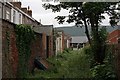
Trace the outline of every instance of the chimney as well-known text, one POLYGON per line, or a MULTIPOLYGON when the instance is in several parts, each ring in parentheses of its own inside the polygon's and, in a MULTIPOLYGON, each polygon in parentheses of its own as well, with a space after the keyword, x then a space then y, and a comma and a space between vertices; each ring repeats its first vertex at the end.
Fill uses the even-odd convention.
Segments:
POLYGON ((28 15, 32 17, 32 9, 31 11, 29 6, 28 5, 28 10, 27 11, 28 15))
POLYGON ((20 9, 21 9, 21 2, 10 2, 12 5, 20 9))
POLYGON ((32 18, 32 10, 28 10, 28 16, 29 14, 32 18))
POLYGON ((41 23, 41 19, 39 19, 40 24, 41 23))
POLYGON ((27 8, 23 7, 25 8, 21 8, 22 11, 26 13, 28 13, 27 10, 27 8))

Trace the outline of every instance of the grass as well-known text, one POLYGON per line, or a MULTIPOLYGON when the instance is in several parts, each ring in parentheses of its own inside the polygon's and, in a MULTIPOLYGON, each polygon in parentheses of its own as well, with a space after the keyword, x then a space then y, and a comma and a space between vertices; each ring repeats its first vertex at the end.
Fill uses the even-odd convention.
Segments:
POLYGON ((54 57, 48 59, 49 62, 53 64, 53 68, 52 66, 51 69, 46 71, 44 71, 36 69, 35 72, 35 76, 29 75, 29 78, 89 78, 91 77, 90 68, 89 57, 85 54, 84 54, 83 50, 79 50, 75 51, 64 51, 63 53, 59 53, 58 56, 54 57))

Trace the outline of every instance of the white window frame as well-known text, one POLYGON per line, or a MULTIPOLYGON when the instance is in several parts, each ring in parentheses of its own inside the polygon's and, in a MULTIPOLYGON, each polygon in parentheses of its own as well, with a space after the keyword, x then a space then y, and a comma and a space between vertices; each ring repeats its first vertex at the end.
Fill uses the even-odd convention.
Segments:
POLYGON ((19 14, 19 24, 22 24, 21 19, 22 21, 22 16, 23 15, 19 14))
POLYGON ((10 20, 10 12, 6 10, 6 19, 9 20, 10 20))
POLYGON ((16 21, 16 12, 17 11, 13 10, 13 23, 17 22, 16 21))

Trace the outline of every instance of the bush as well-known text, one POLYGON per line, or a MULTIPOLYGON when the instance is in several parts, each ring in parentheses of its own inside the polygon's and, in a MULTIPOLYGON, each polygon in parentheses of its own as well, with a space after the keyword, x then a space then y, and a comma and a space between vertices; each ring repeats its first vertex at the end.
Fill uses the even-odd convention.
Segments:
POLYGON ((111 65, 101 64, 103 65, 97 65, 93 68, 91 69, 92 75, 94 80, 108 80, 112 79, 112 80, 116 79, 116 76, 114 72, 111 68, 111 65))
POLYGON ((105 57, 106 41, 107 39, 107 32, 105 27, 100 28, 98 31, 96 31, 92 32, 91 37, 92 35, 92 41, 91 48, 94 55, 95 64, 99 63, 103 64, 103 61, 105 57))
POLYGON ((88 56, 89 61, 90 65, 90 68, 94 67, 96 65, 94 59, 94 52, 93 52, 91 47, 89 46, 85 46, 87 47, 83 48, 84 53, 88 56))
POLYGON ((104 64, 99 65, 101 64, 94 66, 95 67, 91 68, 91 72, 94 79, 95 80, 112 80, 110 79, 114 80, 118 79, 117 78, 115 70, 114 57, 114 55, 112 53, 112 46, 107 46, 106 51, 106 55, 104 60, 104 64))

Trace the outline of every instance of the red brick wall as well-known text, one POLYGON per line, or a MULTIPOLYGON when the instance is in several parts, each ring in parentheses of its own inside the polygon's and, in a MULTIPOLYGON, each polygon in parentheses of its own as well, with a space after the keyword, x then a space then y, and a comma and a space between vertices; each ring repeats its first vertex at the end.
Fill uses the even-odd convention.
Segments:
POLYGON ((2 77, 5 78, 15 78, 17 73, 18 54, 16 43, 15 32, 14 31, 14 27, 15 25, 6 21, 3 20, 2 23, 2 77), (9 33, 8 36, 9 34, 9 39, 8 41, 7 38, 7 34, 5 33, 9 33), (9 40, 9 44, 8 43, 9 40))
POLYGON ((49 46, 48 44, 49 48, 49 53, 48 53, 50 58, 52 56, 54 55, 53 50, 53 34, 51 32, 51 35, 49 37, 49 46))
POLYGON ((46 46, 47 48, 46 43, 46 34, 44 32, 42 35, 42 54, 41 52, 42 56, 40 57, 45 58, 46 58, 46 46))
POLYGON ((117 44, 118 43, 118 39, 120 36, 120 30, 116 30, 114 31, 110 33, 109 32, 108 39, 109 43, 113 44, 117 44))
MULTIPOLYGON (((7 21, 3 20, 2 23, 2 71, 3 69, 2 73, 3 78, 15 78, 17 74, 18 60, 18 50, 16 44, 16 37, 14 29, 15 25, 16 24, 13 24, 7 21), (6 36, 6 32, 9 32, 10 39, 9 40, 9 47, 8 45, 8 41, 6 36)), ((36 40, 31 43, 31 55, 29 61, 29 66, 28 64, 29 71, 31 71, 33 66, 33 64, 35 57, 40 56, 43 58, 46 58, 46 47, 49 46, 49 57, 52 56, 53 56, 53 37, 51 33, 51 36, 49 38, 49 45, 46 45, 46 35, 45 33, 41 34, 35 33, 36 36, 35 39, 36 40)))
POLYGON ((34 40, 31 44, 31 56, 29 62, 29 67, 28 65, 30 72, 32 70, 34 62, 35 57, 40 56, 42 56, 42 42, 41 37, 42 39, 42 34, 40 34, 34 33, 36 34, 35 41, 34 40))

